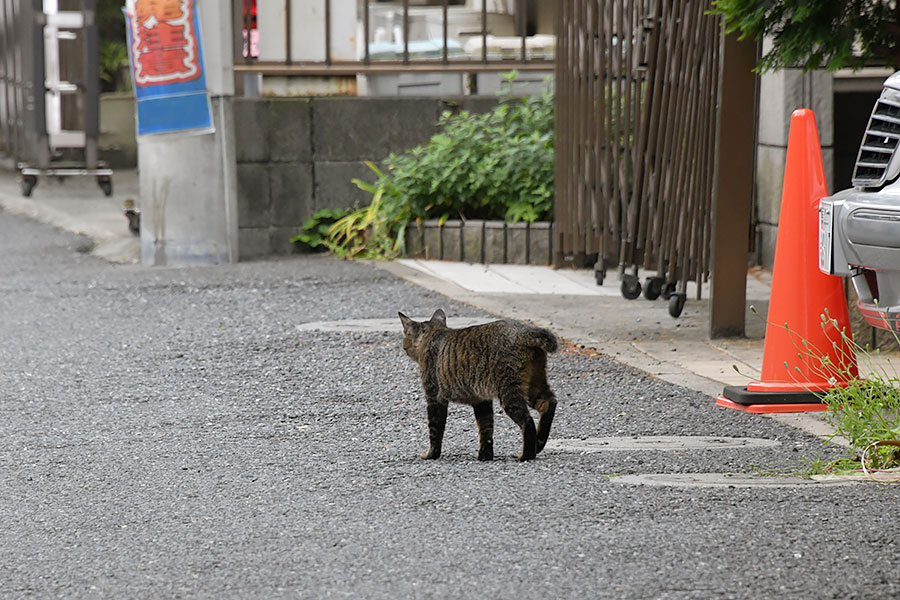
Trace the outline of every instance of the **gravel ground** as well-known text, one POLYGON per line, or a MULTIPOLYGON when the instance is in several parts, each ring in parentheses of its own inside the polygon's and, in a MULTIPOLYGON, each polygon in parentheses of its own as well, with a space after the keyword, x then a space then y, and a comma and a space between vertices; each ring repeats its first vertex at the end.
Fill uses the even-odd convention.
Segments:
POLYGON ((567 347, 550 359, 550 381, 560 401, 551 437, 710 435, 778 439, 776 448, 576 453, 544 452, 534 463, 518 464, 519 430, 498 409, 493 463, 475 461, 477 431, 470 407, 451 406, 443 455, 437 462, 417 459, 428 442, 424 405, 415 366, 399 348, 399 333, 342 333, 296 330, 301 322, 394 317, 398 310, 424 316, 440 306, 451 316, 487 315, 363 265, 314 256, 186 270, 110 265, 83 253, 90 246, 81 238, 0 213, 0 597, 571 598, 888 598, 900 595, 895 518, 900 487, 874 484, 765 489, 692 489, 633 487, 615 483, 616 474, 797 471, 814 458, 837 455, 815 438, 771 420, 716 408, 707 396, 657 380, 591 351, 567 347))

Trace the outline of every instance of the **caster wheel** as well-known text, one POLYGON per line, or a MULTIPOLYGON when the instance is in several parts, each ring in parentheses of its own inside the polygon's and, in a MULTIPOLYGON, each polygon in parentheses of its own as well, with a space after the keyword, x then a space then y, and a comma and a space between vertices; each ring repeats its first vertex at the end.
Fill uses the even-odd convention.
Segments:
POLYGON ((636 276, 632 275, 623 275, 622 283, 620 287, 623 297, 630 300, 636 299, 640 296, 642 288, 640 282, 636 276))
POLYGON ((37 177, 33 175, 26 175, 22 177, 22 194, 26 197, 30 197, 32 193, 33 189, 37 184, 37 177))
POLYGON ((128 222, 128 228, 131 233, 137 235, 140 233, 140 211, 135 206, 135 201, 131 198, 127 198, 124 202, 124 213, 128 222))
POLYGON ((661 294, 664 300, 669 300, 673 293, 675 293, 676 288, 676 284, 674 283, 667 283, 662 287, 661 294))
POLYGON ((682 293, 672 293, 668 302, 668 310, 670 315, 674 318, 678 318, 682 314, 686 299, 686 294, 682 293))
POLYGON ((98 184, 105 196, 112 196, 112 181, 107 177, 98 178, 98 184))
POLYGON ((661 295, 664 279, 657 277, 648 277, 645 281, 643 289, 643 294, 644 298, 651 301, 656 299, 661 295))
POLYGON ((128 221, 128 228, 131 233, 135 235, 140 235, 140 214, 133 211, 126 211, 125 215, 128 221))

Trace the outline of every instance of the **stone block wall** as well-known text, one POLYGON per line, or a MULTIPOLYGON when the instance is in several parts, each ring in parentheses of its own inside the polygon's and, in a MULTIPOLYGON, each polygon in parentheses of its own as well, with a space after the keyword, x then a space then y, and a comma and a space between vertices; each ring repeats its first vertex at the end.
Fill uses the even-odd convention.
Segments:
POLYGON ((242 259, 295 252, 290 239, 315 212, 323 208, 342 208, 368 204, 371 198, 352 183, 353 177, 373 182, 375 178, 364 161, 380 162, 392 152, 398 153, 425 142, 436 132, 435 124, 443 110, 460 109, 483 112, 496 105, 497 99, 489 97, 440 98, 395 98, 317 97, 267 98, 235 98, 234 105, 236 136, 240 255, 242 259))
POLYGON ((824 69, 805 73, 800 69, 782 69, 762 75, 760 82, 760 109, 758 129, 756 188, 756 226, 757 258, 759 263, 769 268, 773 265, 780 210, 788 136, 792 111, 800 108, 810 108, 815 113, 829 192, 834 193, 832 172, 834 159, 833 114, 833 76, 824 69))

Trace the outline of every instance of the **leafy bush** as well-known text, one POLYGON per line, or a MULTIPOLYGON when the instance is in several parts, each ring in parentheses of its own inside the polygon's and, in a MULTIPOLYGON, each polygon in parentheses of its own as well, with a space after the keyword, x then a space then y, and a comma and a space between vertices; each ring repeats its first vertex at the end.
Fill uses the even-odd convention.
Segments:
MULTIPOLYGON (((303 232, 291 238, 292 242, 300 244, 312 249, 326 249, 341 258, 392 258, 404 253, 406 221, 397 226, 396 212, 387 208, 383 200, 385 196, 382 187, 357 181, 357 185, 366 191, 373 194, 373 199, 369 206, 353 210, 347 209, 323 209, 318 211, 303 225, 303 232), (395 225, 399 229, 394 233, 395 225)), ((367 162, 367 164, 380 179, 387 177, 374 164, 367 162)), ((388 180, 385 186, 391 185, 388 180)))
POLYGON ((350 213, 350 209, 326 209, 320 210, 311 218, 304 223, 301 233, 292 237, 290 241, 315 251, 330 250, 329 241, 329 232, 333 224, 338 220, 346 216, 350 213))
POLYGON ((502 102, 489 113, 479 114, 463 111, 456 115, 445 111, 437 124, 443 130, 425 144, 400 155, 390 155, 386 162, 389 175, 379 179, 379 186, 388 194, 407 205, 412 219, 461 217, 479 219, 504 219, 511 222, 522 220, 530 222, 550 217, 553 206, 553 112, 552 95, 546 91, 543 95, 502 102))
MULTIPOLYGON (((400 154, 392 154, 385 160, 383 170, 371 162, 366 163, 377 177, 373 185, 354 178, 355 185, 372 195, 371 205, 358 209, 339 220, 329 230, 327 245, 338 256, 367 258, 397 256, 405 252, 405 231, 410 222, 432 218, 497 219, 532 222, 551 218, 553 209, 554 137, 553 95, 548 88, 542 94, 518 99, 506 98, 489 113, 479 114, 463 111, 458 114, 445 111, 438 121, 439 131, 427 143, 400 154)), ((312 219, 320 221, 327 215, 317 213, 312 219)), ((515 77, 515 72, 505 77, 511 82, 515 77)))

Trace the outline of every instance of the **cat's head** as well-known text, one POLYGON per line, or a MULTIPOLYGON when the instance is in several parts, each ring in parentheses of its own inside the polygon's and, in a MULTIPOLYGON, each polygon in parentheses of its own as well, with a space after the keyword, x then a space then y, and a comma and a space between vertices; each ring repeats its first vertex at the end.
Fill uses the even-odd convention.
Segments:
POLYGON ((433 329, 439 327, 446 327, 446 315, 442 309, 437 309, 432 316, 430 320, 422 322, 416 321, 408 317, 401 312, 398 313, 403 329, 403 335, 402 346, 407 355, 413 360, 418 362, 420 356, 421 346, 424 334, 433 329))

